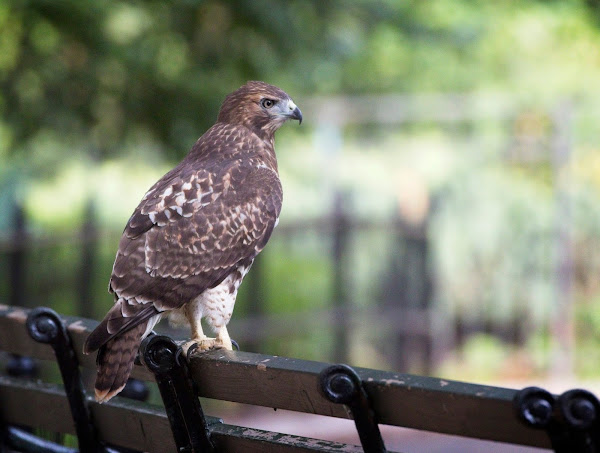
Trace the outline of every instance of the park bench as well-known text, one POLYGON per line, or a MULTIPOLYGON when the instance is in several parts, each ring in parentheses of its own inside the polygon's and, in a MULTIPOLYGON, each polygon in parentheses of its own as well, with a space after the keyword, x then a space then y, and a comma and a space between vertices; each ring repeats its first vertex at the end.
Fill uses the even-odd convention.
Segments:
POLYGON ((0 451, 74 452, 78 451, 38 437, 29 428, 42 429, 46 432, 76 434, 80 451, 219 452, 386 452, 378 427, 382 424, 550 449, 559 452, 599 452, 598 429, 600 407, 596 398, 585 390, 572 390, 556 396, 536 387, 517 390, 411 375, 236 351, 213 351, 191 356, 189 361, 181 357, 176 343, 167 336, 150 335, 140 347, 140 364, 136 364, 132 376, 143 381, 157 381, 165 408, 119 397, 100 405, 86 394, 81 383, 80 367, 95 369, 95 357, 82 354, 84 340, 97 323, 87 319, 58 315, 51 310, 42 308, 32 310, 0 305, 0 351, 43 360, 58 361, 64 385, 57 385, 0 374, 0 451), (354 419, 362 447, 231 425, 204 414, 198 397, 202 397, 313 414, 354 419))

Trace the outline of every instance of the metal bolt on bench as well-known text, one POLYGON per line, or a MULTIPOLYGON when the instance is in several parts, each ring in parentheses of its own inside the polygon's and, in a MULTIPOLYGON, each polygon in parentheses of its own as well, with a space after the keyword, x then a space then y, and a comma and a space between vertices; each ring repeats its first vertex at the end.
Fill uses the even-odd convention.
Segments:
POLYGON ((377 422, 375 413, 371 406, 368 396, 357 373, 350 366, 343 364, 337 364, 324 369, 319 376, 320 390, 325 397, 332 402, 346 405, 351 412, 363 449, 365 453, 385 453, 386 449, 377 422))
POLYGON ((553 450, 557 453, 596 453, 600 452, 600 402, 593 394, 585 390, 578 389, 570 390, 557 397, 538 387, 527 387, 515 394, 514 403, 518 418, 526 425, 536 429, 542 429, 546 431, 550 439, 553 450))

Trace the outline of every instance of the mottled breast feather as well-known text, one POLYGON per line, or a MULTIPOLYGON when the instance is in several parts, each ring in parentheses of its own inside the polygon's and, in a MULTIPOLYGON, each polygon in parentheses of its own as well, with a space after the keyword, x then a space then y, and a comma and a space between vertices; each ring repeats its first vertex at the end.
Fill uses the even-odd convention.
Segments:
POLYGON ((177 308, 193 299, 205 290, 215 286, 239 266, 250 263, 268 241, 280 212, 282 203, 282 189, 277 173, 277 166, 272 145, 261 140, 244 127, 218 123, 201 137, 184 160, 155 184, 146 194, 128 222, 121 239, 109 286, 116 299, 122 299, 130 311, 127 315, 137 317, 136 312, 144 310, 144 318, 167 309, 177 308), (155 310, 148 311, 151 305, 155 310))

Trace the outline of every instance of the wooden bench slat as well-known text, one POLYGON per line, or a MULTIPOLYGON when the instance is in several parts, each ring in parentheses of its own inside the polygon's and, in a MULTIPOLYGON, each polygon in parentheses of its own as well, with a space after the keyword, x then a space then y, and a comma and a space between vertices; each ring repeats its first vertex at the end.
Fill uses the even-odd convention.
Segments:
MULTIPOLYGON (((116 398, 105 404, 99 404, 89 398, 88 402, 99 438, 110 444, 145 451, 160 452, 174 452, 176 448, 167 418, 163 408, 120 398, 116 398)), ((59 386, 28 381, 4 376, 0 376, 0 419, 3 423, 41 428, 54 432, 76 434, 64 390, 59 386)), ((211 437, 221 452, 257 452, 300 453, 328 452, 357 453, 362 452, 361 447, 339 443, 224 424, 213 417, 207 417, 211 432, 211 437)))
MULTIPOLYGON (((362 379, 381 423, 436 432, 497 441, 549 448, 550 443, 546 433, 525 427, 517 420, 512 404, 515 390, 440 379, 366 369, 354 368, 362 379)), ((321 415, 349 418, 343 406, 331 403, 322 396, 318 388, 318 374, 330 364, 318 362, 241 352, 211 351, 192 358, 190 366, 192 376, 198 387, 200 395, 205 397, 321 415)))
MULTIPOLYGON (((171 452, 176 450, 168 420, 162 408, 120 398, 114 400, 109 404, 99 404, 89 398, 89 407, 99 438, 111 444, 147 451, 158 451, 171 452)), ((64 389, 60 386, 0 376, 0 419, 5 423, 42 428, 55 432, 75 434, 75 430, 64 389)))
POLYGON ((222 424, 211 426, 211 438, 219 451, 258 453, 312 453, 316 452, 329 453, 363 453, 363 449, 357 446, 303 437, 260 430, 251 428, 222 424))

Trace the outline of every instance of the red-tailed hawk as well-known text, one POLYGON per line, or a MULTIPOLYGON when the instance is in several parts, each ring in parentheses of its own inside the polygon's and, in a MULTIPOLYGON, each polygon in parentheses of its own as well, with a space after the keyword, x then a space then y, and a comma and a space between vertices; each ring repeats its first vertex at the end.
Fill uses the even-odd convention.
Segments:
POLYGON ((95 392, 97 401, 105 402, 122 390, 127 381, 142 339, 149 333, 165 312, 170 312, 177 318, 187 320, 191 327, 192 339, 201 350, 220 348, 233 349, 226 326, 231 317, 238 289, 257 254, 264 248, 278 220, 282 202, 282 192, 274 149, 274 132, 288 119, 302 120, 302 114, 288 95, 277 87, 261 82, 249 82, 225 98, 216 122, 195 144, 182 162, 156 182, 145 195, 127 223, 120 242, 109 285, 109 291, 114 294, 115 304, 87 339, 83 352, 90 353, 99 348, 95 392), (216 338, 209 338, 204 335, 201 324, 202 317, 216 332, 216 338))

